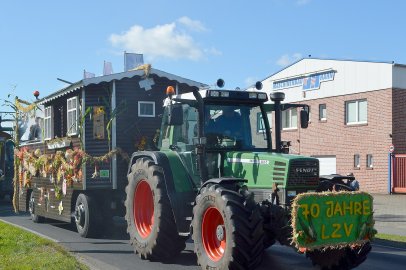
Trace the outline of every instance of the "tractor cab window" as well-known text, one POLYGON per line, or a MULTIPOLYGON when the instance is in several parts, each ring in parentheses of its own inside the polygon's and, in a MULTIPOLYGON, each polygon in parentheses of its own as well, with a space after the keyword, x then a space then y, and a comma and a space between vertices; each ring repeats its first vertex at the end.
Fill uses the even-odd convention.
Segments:
POLYGON ((243 150, 262 149, 267 148, 267 134, 263 132, 258 134, 257 129, 257 121, 258 113, 262 113, 258 105, 229 105, 211 104, 206 106, 205 111, 205 124, 204 122, 205 135, 207 139, 207 147, 210 149, 228 149, 243 150))
POLYGON ((183 121, 182 125, 174 126, 173 135, 173 142, 176 143, 176 148, 182 151, 190 151, 194 149, 193 142, 193 138, 197 136, 197 128, 198 114, 197 109, 186 104, 182 104, 183 114, 183 121))
POLYGON ((163 115, 163 119, 161 129, 161 139, 158 146, 160 148, 169 149, 167 148, 173 149, 179 152, 190 151, 194 149, 193 140, 194 137, 197 137, 197 126, 198 116, 197 109, 186 104, 182 104, 181 111, 177 110, 176 113, 182 113, 182 119, 181 123, 177 123, 173 125, 168 125, 169 119, 169 107, 166 107, 163 115))

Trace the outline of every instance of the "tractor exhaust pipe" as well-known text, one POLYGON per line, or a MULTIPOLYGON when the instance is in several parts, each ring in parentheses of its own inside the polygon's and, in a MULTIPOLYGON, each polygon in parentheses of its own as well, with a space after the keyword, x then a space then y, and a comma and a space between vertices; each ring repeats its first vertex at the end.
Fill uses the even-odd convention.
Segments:
POLYGON ((281 153, 282 151, 281 136, 281 132, 282 128, 281 123, 282 119, 281 114, 282 110, 281 103, 285 98, 285 94, 281 92, 275 92, 270 94, 270 99, 274 102, 275 120, 275 150, 277 153, 281 153))
POLYGON ((195 97, 197 101, 198 107, 198 142, 196 145, 197 163, 200 174, 200 178, 202 186, 208 179, 208 170, 206 166, 206 153, 205 146, 206 142, 204 137, 203 137, 204 115, 204 102, 198 90, 194 89, 192 93, 195 97))

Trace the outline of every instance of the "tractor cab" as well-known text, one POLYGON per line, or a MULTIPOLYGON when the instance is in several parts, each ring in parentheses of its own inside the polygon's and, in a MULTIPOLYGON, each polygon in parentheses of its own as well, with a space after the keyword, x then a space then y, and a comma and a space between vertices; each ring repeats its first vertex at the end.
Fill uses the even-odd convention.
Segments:
POLYGON ((198 178, 199 174, 198 167, 193 161, 198 153, 197 149, 204 149, 205 163, 207 170, 207 179, 223 176, 221 166, 229 151, 246 152, 267 152, 272 150, 268 122, 263 104, 268 100, 265 93, 259 92, 216 90, 200 90, 197 98, 191 93, 176 95, 166 100, 159 145, 160 150, 167 149, 176 150, 191 171, 190 173, 198 178))
POLYGON ((267 101, 266 94, 253 92, 221 91, 208 90, 207 92, 201 92, 203 103, 200 107, 197 102, 189 99, 190 94, 175 96, 172 100, 173 104, 167 104, 162 128, 164 132, 162 138, 162 142, 164 147, 169 143, 181 147, 186 147, 186 145, 203 143, 208 150, 245 150, 250 151, 262 150, 266 151, 271 149, 269 134, 268 122, 264 120, 265 110, 262 108, 263 102, 267 101), (170 125, 174 125, 173 137, 169 137, 168 128, 170 125), (200 108, 202 117, 200 132, 199 137, 199 112, 200 108), (201 142, 195 140, 200 137, 204 140, 201 142), (235 95, 236 97, 229 97, 235 95))

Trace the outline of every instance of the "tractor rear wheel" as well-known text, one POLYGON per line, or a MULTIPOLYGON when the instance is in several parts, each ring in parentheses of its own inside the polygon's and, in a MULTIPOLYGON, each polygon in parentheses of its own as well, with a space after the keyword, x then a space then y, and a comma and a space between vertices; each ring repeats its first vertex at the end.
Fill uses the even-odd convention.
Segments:
POLYGON ((235 188, 226 188, 217 184, 203 187, 196 199, 196 204, 193 210, 194 215, 192 223, 194 247, 198 260, 198 264, 204 269, 253 269, 261 263, 263 254, 264 233, 263 232, 263 223, 259 208, 256 204, 252 196, 245 187, 241 188, 235 184, 235 188))
POLYGON ((128 225, 127 230, 130 236, 130 240, 135 252, 143 259, 160 260, 170 258, 179 254, 185 247, 185 243, 186 239, 178 234, 170 202, 167 194, 165 181, 162 168, 149 159, 141 158, 131 167, 131 172, 128 176, 129 183, 126 188, 126 199, 125 203, 126 209, 126 220, 128 225))
POLYGON ((317 265, 320 266, 320 269, 325 270, 342 269, 343 270, 352 269, 364 262, 367 256, 371 249, 369 241, 360 247, 353 248, 349 247, 336 249, 328 249, 324 251, 318 250, 312 251, 306 253, 306 257, 309 257, 312 261, 313 265, 317 265))

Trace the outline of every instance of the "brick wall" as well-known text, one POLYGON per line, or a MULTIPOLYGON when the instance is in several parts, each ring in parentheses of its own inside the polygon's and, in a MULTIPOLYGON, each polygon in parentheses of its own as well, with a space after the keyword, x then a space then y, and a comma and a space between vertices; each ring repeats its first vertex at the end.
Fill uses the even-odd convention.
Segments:
POLYGON ((362 190, 374 193, 387 193, 388 165, 388 149, 392 141, 392 136, 397 139, 396 144, 402 145, 399 149, 406 153, 406 110, 402 109, 406 103, 406 92, 394 90, 392 96, 392 89, 387 89, 362 93, 311 100, 302 101, 310 106, 312 110, 308 129, 301 129, 282 131, 282 140, 291 140, 291 153, 312 156, 336 156, 338 174, 346 174, 352 171, 360 184, 362 190), (368 124, 349 126, 345 124, 345 101, 366 99, 368 103, 368 124), (327 112, 327 121, 319 121, 319 104, 326 104, 327 112), (393 125, 401 127, 394 134, 392 131, 392 101, 394 111, 402 113, 393 117, 393 125), (367 168, 366 159, 367 154, 373 154, 373 169, 367 168), (360 154, 360 168, 354 168, 354 154, 360 154))

